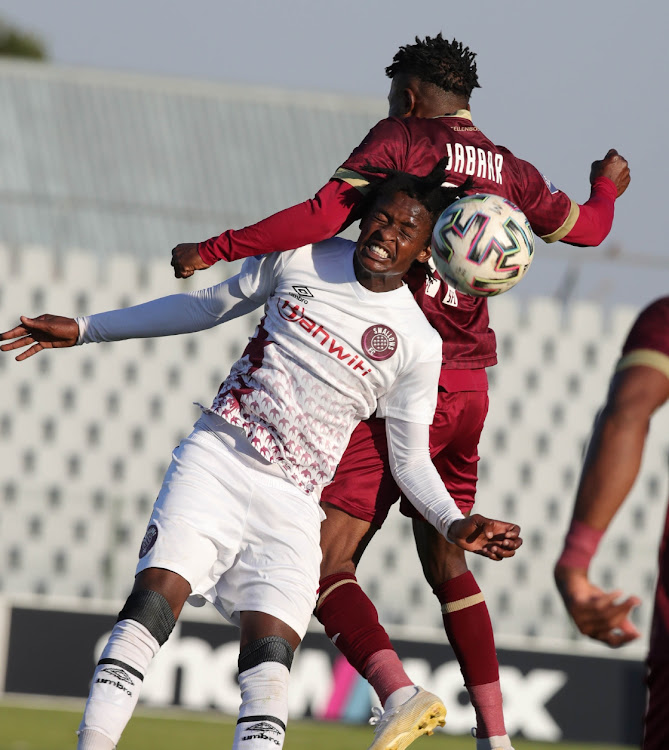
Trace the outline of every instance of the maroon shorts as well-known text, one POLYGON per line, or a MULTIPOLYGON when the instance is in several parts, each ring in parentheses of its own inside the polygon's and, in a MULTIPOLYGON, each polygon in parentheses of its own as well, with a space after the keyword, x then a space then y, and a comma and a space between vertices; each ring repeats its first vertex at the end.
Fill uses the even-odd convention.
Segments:
MULTIPOLYGON (((324 488, 320 499, 359 519, 371 522, 379 527, 383 524, 391 506, 400 498, 401 493, 392 476, 389 466, 384 420, 374 417, 359 424, 354 431, 331 484, 324 488)), ((460 509, 467 514, 474 503, 477 479, 478 443, 488 409, 488 395, 486 391, 447 392, 440 386, 434 420, 430 430, 430 451, 433 462, 446 487, 460 509)), ((402 498, 401 512, 408 517, 421 517, 406 498, 402 498)))

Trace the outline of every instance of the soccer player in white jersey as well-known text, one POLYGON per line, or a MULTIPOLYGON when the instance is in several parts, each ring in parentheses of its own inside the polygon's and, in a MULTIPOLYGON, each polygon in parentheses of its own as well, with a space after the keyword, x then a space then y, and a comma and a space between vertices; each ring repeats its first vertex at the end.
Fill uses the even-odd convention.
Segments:
MULTIPOLYGON (((330 481, 355 425, 375 412, 385 417, 392 464, 399 485, 428 521, 454 544, 497 560, 510 556, 521 543, 518 526, 473 515, 465 519, 447 492, 429 458, 428 430, 434 412, 441 361, 441 339, 426 320, 401 278, 413 263, 427 261, 432 224, 452 196, 441 187, 443 164, 425 179, 397 174, 382 182, 363 219, 357 244, 337 238, 298 250, 247 259, 239 275, 204 291, 163 298, 136 307, 75 319, 46 315, 22 321, 21 325, 1 335, 3 351, 29 346, 16 358, 21 361, 44 349, 84 343, 183 333, 212 327, 265 304, 264 316, 242 357, 235 363, 211 405, 174 452, 142 543, 134 588, 123 607, 95 671, 79 732, 78 750, 113 750, 134 709, 148 664, 169 635, 187 599, 212 602, 225 618, 241 626, 239 678, 242 699, 233 747, 248 750, 282 747, 287 719, 287 685, 293 653, 303 637, 315 604, 319 575, 320 488, 330 481)), ((430 696, 433 707, 424 714, 433 727, 444 723, 444 708, 436 696, 430 696)))

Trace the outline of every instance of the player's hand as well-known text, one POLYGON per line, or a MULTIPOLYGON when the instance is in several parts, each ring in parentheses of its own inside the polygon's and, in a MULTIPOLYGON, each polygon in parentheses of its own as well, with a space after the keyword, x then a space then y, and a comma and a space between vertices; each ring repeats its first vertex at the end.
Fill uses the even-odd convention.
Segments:
POLYGON ((629 185, 631 179, 630 172, 627 160, 614 149, 610 149, 603 160, 594 161, 591 166, 590 181, 591 185, 599 176, 607 177, 613 181, 617 189, 617 196, 620 197, 625 191, 629 185))
POLYGON ((463 549, 476 553, 497 561, 513 556, 522 543, 519 525, 487 518, 476 513, 470 516, 453 522, 448 530, 448 539, 463 549))
POLYGON ((78 342, 79 330, 76 319, 45 314, 34 319, 23 316, 20 317, 21 325, 0 334, 0 340, 10 342, 0 346, 0 350, 5 352, 26 347, 30 347, 16 357, 16 361, 22 361, 36 354, 44 349, 72 347, 78 342))
POLYGON ((640 633, 627 617, 632 609, 641 603, 639 598, 631 596, 620 602, 621 591, 605 592, 588 581, 586 570, 556 566, 554 573, 557 587, 568 611, 581 633, 615 648, 623 645, 639 637, 640 633))
POLYGON ((171 264, 174 269, 175 278, 187 278, 193 275, 196 270, 204 270, 210 266, 204 262, 200 256, 195 243, 182 243, 173 248, 171 264))

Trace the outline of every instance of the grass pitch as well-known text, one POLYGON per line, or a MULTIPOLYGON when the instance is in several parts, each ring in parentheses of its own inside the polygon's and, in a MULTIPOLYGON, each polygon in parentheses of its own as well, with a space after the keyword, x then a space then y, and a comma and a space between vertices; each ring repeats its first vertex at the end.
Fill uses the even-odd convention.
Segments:
MULTIPOLYGON (((146 750, 151 747, 166 750, 182 750, 186 748, 205 750, 231 747, 234 731, 234 720, 214 714, 193 713, 177 710, 154 712, 140 709, 130 722, 119 745, 119 750, 146 750)), ((76 746, 76 731, 84 704, 64 708, 55 708, 50 704, 37 707, 0 703, 0 750, 73 750, 76 746)), ((372 728, 347 726, 334 723, 304 722, 291 722, 288 726, 285 750, 366 750, 372 739, 372 728)), ((468 737, 453 737, 442 734, 418 739, 411 747, 417 750, 475 750, 474 741, 468 737)), ((516 750, 604 750, 604 745, 536 743, 518 740, 513 743, 516 750)), ((605 750, 616 750, 610 744, 605 750)))

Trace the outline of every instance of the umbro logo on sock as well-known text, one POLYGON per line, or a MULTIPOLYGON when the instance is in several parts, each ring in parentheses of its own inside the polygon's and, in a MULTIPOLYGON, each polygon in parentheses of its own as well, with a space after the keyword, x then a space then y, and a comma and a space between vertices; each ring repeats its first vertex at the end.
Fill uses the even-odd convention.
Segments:
POLYGON ((110 674, 119 680, 127 683, 131 685, 135 685, 133 681, 124 669, 106 667, 99 671, 105 672, 110 674))
POLYGON ((249 727, 244 735, 240 738, 241 742, 253 740, 266 740, 270 743, 280 747, 282 743, 281 741, 282 731, 274 725, 268 722, 259 722, 249 727))
POLYGON ((249 727, 247 731, 263 732, 276 734, 280 734, 280 730, 274 725, 268 722, 260 722, 249 727))

